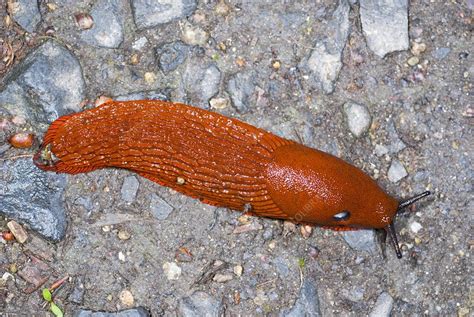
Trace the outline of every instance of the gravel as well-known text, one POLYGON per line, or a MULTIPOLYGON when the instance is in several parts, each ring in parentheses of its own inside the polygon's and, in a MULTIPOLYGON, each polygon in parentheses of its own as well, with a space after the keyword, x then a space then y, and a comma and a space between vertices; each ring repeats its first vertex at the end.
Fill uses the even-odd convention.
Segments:
POLYGON ((376 242, 376 236, 374 230, 358 230, 356 231, 348 231, 343 233, 343 238, 352 249, 360 251, 365 251, 371 253, 375 253, 377 249, 376 242))
POLYGON ((152 315, 145 308, 141 307, 131 309, 123 310, 116 312, 105 312, 86 310, 79 310, 75 312, 74 317, 149 317, 152 315))
POLYGON ((196 0, 159 0, 155 1, 143 0, 132 0, 131 2, 135 23, 138 29, 150 28, 162 24, 170 22, 173 20, 191 15, 196 7, 196 0))
POLYGON ((125 201, 129 203, 132 203, 135 199, 140 185, 136 177, 132 175, 125 178, 121 189, 121 198, 125 201))
POLYGON ((31 0, 18 0, 11 3, 11 11, 13 19, 19 24, 22 28, 31 33, 35 31, 38 25, 42 19, 41 15, 37 1, 32 2, 31 0))
POLYGON ((394 159, 392 162, 388 171, 388 178, 391 182, 396 183, 398 182, 407 176, 408 176, 408 174, 405 168, 402 163, 398 160, 394 159))
POLYGON ((366 106, 352 102, 349 102, 344 105, 344 110, 349 129, 356 137, 360 137, 363 134, 369 129, 371 121, 371 117, 369 112, 366 106))
POLYGON ((384 292, 379 295, 375 304, 372 310, 369 315, 369 317, 387 317, 391 316, 391 313, 394 301, 390 294, 384 292))
POLYGON ((214 317, 218 317, 221 310, 221 302, 212 297, 204 292, 200 291, 196 291, 189 296, 182 298, 179 303, 179 307, 178 314, 184 317, 195 317, 199 316, 214 317))
POLYGON ((160 220, 164 220, 170 215, 173 210, 173 207, 171 206, 164 200, 157 195, 155 194, 151 194, 150 197, 150 210, 152 214, 156 219, 160 220))

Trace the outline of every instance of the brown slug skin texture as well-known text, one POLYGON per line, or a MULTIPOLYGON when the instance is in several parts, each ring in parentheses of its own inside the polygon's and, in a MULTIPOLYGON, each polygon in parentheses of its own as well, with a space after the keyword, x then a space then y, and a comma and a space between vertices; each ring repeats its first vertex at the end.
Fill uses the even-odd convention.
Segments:
POLYGON ((125 168, 153 181, 210 204, 247 212, 259 216, 291 220, 295 222, 331 226, 335 229, 366 228, 384 228, 393 221, 399 202, 382 191, 376 183, 359 169, 333 156, 282 138, 240 121, 212 112, 182 104, 155 100, 118 102, 112 101, 90 110, 62 117, 52 123, 34 160, 39 168, 60 173, 76 174, 106 167, 125 168), (40 159, 46 148, 52 153, 50 161, 46 162, 40 159), (333 216, 345 211, 349 212, 347 219, 336 220, 333 216))

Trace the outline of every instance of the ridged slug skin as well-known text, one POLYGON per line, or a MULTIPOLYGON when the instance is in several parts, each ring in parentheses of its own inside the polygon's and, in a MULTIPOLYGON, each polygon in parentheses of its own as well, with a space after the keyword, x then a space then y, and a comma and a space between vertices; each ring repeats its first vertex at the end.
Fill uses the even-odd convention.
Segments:
POLYGON ((235 119, 225 117, 219 114, 182 104, 153 100, 119 102, 112 101, 93 109, 59 118, 49 128, 42 145, 34 159, 35 165, 44 170, 73 174, 87 172, 100 168, 113 167, 131 170, 146 178, 212 205, 226 207, 260 216, 290 220, 301 223, 331 226, 335 229, 366 228, 383 228, 390 224, 397 210, 398 202, 381 190, 373 180, 359 169, 333 156, 280 137, 235 119))

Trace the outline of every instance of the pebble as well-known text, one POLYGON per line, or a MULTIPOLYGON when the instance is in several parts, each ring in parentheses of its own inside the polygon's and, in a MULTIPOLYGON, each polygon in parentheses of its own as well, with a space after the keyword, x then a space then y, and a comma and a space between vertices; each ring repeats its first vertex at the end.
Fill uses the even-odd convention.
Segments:
POLYGON ((132 0, 131 3, 134 20, 137 27, 139 29, 149 28, 173 21, 173 20, 183 18, 191 15, 197 7, 197 0, 157 0, 153 1, 145 0, 132 0))
POLYGON ((421 43, 413 42, 412 46, 411 51, 413 55, 417 56, 421 55, 421 53, 425 52, 426 48, 426 44, 425 43, 421 43))
POLYGON ((388 154, 389 150, 386 146, 378 144, 375 147, 375 154, 380 157, 381 156, 386 155, 384 154, 388 154))
POLYGON ((11 232, 14 236, 17 241, 21 244, 25 243, 26 242, 28 238, 28 234, 20 224, 13 220, 7 223, 7 226, 11 232))
POLYGON ((348 125, 349 129, 354 136, 359 137, 363 134, 369 129, 371 121, 371 117, 369 112, 366 106, 352 102, 347 102, 344 106, 344 111, 348 125))
POLYGON ((195 291, 194 293, 179 300, 178 311, 178 316, 189 317, 205 316, 208 317, 216 317, 220 316, 222 303, 216 299, 204 292, 200 291, 195 291))
POLYGON ((94 21, 91 15, 87 13, 78 13, 74 15, 77 26, 82 30, 86 30, 92 28, 94 25, 94 21))
POLYGON ((123 3, 122 1, 108 0, 99 0, 93 6, 90 14, 95 24, 89 29, 82 31, 80 34, 81 39, 88 44, 93 46, 107 48, 118 48, 124 40, 123 20, 124 14, 124 9, 121 4, 123 3))
POLYGON ((82 277, 78 277, 75 282, 74 287, 70 295, 68 296, 68 300, 73 303, 80 305, 82 304, 85 292, 85 289, 82 277))
POLYGON ((206 44, 209 37, 209 34, 198 26, 195 26, 189 23, 185 23, 182 28, 182 36, 181 38, 183 42, 187 44, 192 46, 197 45, 202 46, 206 44))
POLYGON ((333 93, 335 86, 335 82, 342 67, 342 63, 341 59, 343 50, 349 34, 349 15, 350 7, 347 1, 340 1, 338 7, 333 13, 331 19, 328 23, 331 31, 328 35, 322 39, 317 41, 311 50, 311 54, 306 58, 302 66, 309 71, 309 75, 310 84, 321 89, 327 94, 333 93))
POLYGON ((63 175, 58 175, 54 173, 46 173, 35 167, 31 162, 31 158, 21 158, 16 160, 3 162, 0 166, 0 186, 2 194, 0 201, 0 213, 19 222, 28 224, 30 228, 47 238, 58 241, 64 237, 66 230, 66 219, 64 206, 63 193, 67 178, 63 175), (17 197, 22 197, 22 199, 17 199, 17 197))
POLYGON ((233 271, 236 276, 240 277, 243 273, 243 267, 240 265, 236 265, 235 267, 234 265, 233 271))
POLYGON ((185 94, 189 97, 193 104, 205 108, 209 105, 209 100, 219 92, 219 87, 221 80, 221 73, 215 64, 206 64, 199 60, 193 60, 188 62, 182 80, 183 88, 186 92, 185 94))
POLYGON ((157 77, 155 73, 153 72, 145 72, 144 77, 145 82, 148 84, 153 84, 157 79, 157 77))
POLYGON ((126 257, 124 253, 121 251, 120 250, 118 254, 118 258, 121 262, 125 262, 126 261, 126 257))
POLYGON ((232 76, 229 80, 227 85, 227 89, 229 93, 232 103, 235 109, 240 113, 244 113, 248 111, 250 104, 250 98, 255 90, 255 76, 253 72, 241 72, 232 76))
POLYGON ((159 66, 163 72, 168 73, 176 69, 186 60, 189 50, 187 45, 180 41, 175 41, 177 42, 168 43, 158 47, 155 51, 158 61, 159 66))
POLYGON ((280 317, 318 317, 322 316, 320 306, 318 294, 316 286, 317 285, 317 281, 308 277, 306 277, 302 284, 296 301, 292 308, 289 309, 280 313, 280 317))
POLYGON ((34 32, 41 21, 41 15, 37 1, 25 0, 16 0, 11 2, 8 6, 13 18, 23 29, 30 33, 34 32))
POLYGON ((132 45, 132 49, 139 51, 143 49, 148 42, 148 39, 145 37, 143 36, 141 37, 135 41, 134 41, 132 45))
POLYGON ((117 235, 120 240, 129 240, 131 238, 131 234, 126 230, 119 230, 117 235))
POLYGON ((230 102, 229 101, 227 98, 217 97, 215 98, 210 99, 209 104, 211 108, 215 109, 220 110, 224 109, 228 107, 230 102))
POLYGON ((124 289, 126 290, 122 290, 119 295, 119 298, 122 304, 126 307, 132 307, 134 304, 134 299, 133 295, 130 290, 124 289))
POLYGON ((405 168, 399 160, 395 159, 393 159, 388 171, 388 178, 391 182, 396 183, 405 178, 408 174, 405 168))
POLYGON ((259 223, 253 222, 248 224, 247 224, 236 227, 233 231, 234 234, 239 234, 263 229, 263 226, 259 223))
POLYGON ((419 62, 419 58, 417 56, 414 56, 410 57, 407 61, 408 65, 413 66, 417 65, 419 62))
POLYGON ((414 233, 416 234, 417 233, 423 228, 421 224, 415 221, 413 221, 409 226, 410 230, 414 233))
POLYGON ((369 315, 369 317, 389 317, 391 314, 392 309, 394 300, 393 299, 388 293, 384 292, 379 295, 373 308, 369 315))
POLYGON ((230 274, 222 274, 218 273, 213 277, 213 281, 220 283, 224 283, 229 281, 233 279, 233 276, 230 274))
POLYGON ((165 262, 162 267, 166 276, 167 276, 168 280, 177 280, 180 278, 182 270, 181 269, 175 262, 165 262))
POLYGON ((451 49, 449 48, 444 47, 442 48, 438 48, 432 52, 432 56, 436 59, 441 60, 445 58, 450 53, 451 49))
POLYGON ((357 251, 365 251, 371 253, 375 252, 377 249, 375 231, 373 230, 357 230, 355 231, 347 231, 342 233, 344 239, 349 246, 353 249, 357 251))
POLYGON ((139 182, 135 176, 131 175, 125 178, 121 189, 121 196, 122 200, 127 201, 125 202, 131 203, 135 200, 139 187, 139 182))
POLYGON ((84 92, 85 84, 79 62, 69 51, 52 40, 48 40, 23 59, 19 66, 14 68, 5 79, 4 89, 0 93, 0 111, 3 109, 15 116, 21 116, 34 126, 39 122, 48 123, 60 116, 72 112, 77 112, 81 110, 80 104, 84 98, 84 92))
POLYGON ((158 196, 156 194, 152 193, 150 196, 150 210, 152 214, 156 219, 160 220, 164 220, 170 215, 173 210, 173 207, 168 204, 168 203, 158 196))
POLYGON ((80 310, 76 311, 73 315, 75 317, 152 317, 151 313, 145 308, 141 307, 136 307, 134 308, 128 309, 115 312, 91 311, 93 310, 80 310))
POLYGON ((408 5, 407 0, 383 0, 379 1, 367 0, 360 0, 360 16, 362 24, 362 29, 367 42, 368 47, 377 55, 382 58, 387 54, 391 52, 405 50, 409 48, 408 26, 408 5))

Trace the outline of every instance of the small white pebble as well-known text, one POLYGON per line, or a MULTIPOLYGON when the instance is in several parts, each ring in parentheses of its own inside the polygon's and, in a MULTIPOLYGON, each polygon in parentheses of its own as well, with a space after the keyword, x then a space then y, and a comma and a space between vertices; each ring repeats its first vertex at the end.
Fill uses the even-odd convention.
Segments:
POLYGON ((423 228, 421 224, 415 221, 411 223, 409 227, 410 227, 410 229, 413 233, 417 233, 423 228))
POLYGON ((118 254, 118 257, 120 261, 125 262, 126 258, 124 254, 122 254, 124 253, 120 251, 118 254))
POLYGON ((175 280, 179 279, 180 276, 182 271, 181 269, 176 263, 172 262, 165 262, 163 265, 163 269, 169 281, 170 280, 175 280))

